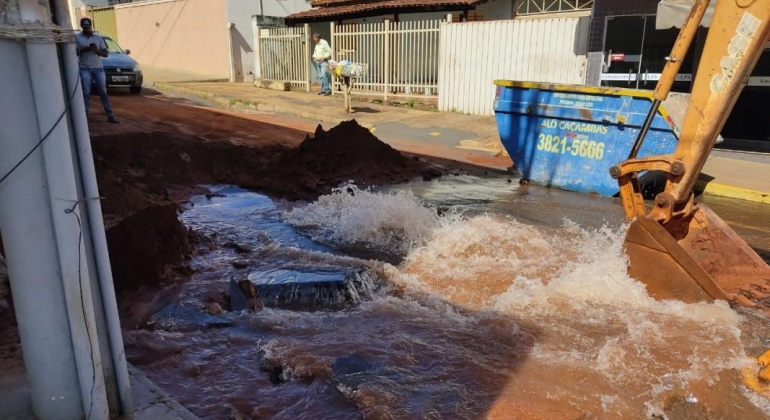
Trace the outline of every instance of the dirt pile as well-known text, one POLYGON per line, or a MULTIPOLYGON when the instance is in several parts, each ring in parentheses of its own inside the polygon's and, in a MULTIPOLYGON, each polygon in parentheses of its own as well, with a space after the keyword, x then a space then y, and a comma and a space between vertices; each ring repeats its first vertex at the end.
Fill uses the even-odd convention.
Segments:
POLYGON ((353 120, 341 124, 327 131, 319 127, 313 137, 308 136, 297 149, 275 144, 255 147, 220 141, 212 141, 192 136, 164 133, 136 133, 113 136, 95 137, 93 141, 94 153, 101 194, 106 198, 102 203, 109 225, 147 206, 183 201, 202 184, 228 183, 263 192, 276 197, 292 200, 311 200, 328 193, 340 183, 351 180, 363 185, 403 182, 415 177, 436 177, 442 174, 430 164, 423 161, 405 157, 353 120))
POLYGON ((176 217, 176 206, 195 194, 206 193, 198 187, 203 184, 232 184, 290 200, 314 200, 344 182, 352 180, 362 186, 402 182, 417 177, 434 177, 442 174, 431 165, 421 160, 408 158, 375 137, 371 132, 354 121, 348 121, 325 132, 319 125, 314 136, 309 136, 297 148, 276 144, 250 145, 167 132, 133 133, 93 137, 92 142, 103 210, 108 231, 108 239, 117 289, 124 290, 143 285, 153 285, 175 272, 190 251, 193 239, 176 217))
POLYGON ((321 195, 329 193, 331 189, 346 181, 354 181, 361 185, 371 185, 403 182, 415 177, 434 177, 442 175, 439 171, 418 160, 408 158, 376 137, 367 129, 358 124, 355 120, 343 122, 325 132, 319 124, 313 137, 307 136, 298 148, 289 150, 271 165, 268 171, 272 176, 264 178, 265 184, 262 188, 273 194, 292 199, 312 200, 321 195))
POLYGON ((123 219, 149 206, 183 202, 192 194, 199 192, 198 186, 202 184, 229 183, 248 186, 257 185, 263 168, 288 149, 282 146, 272 145, 257 148, 244 146, 222 141, 209 141, 198 137, 160 132, 147 133, 136 133, 92 138, 94 157, 100 193, 105 198, 102 203, 107 225, 111 226, 123 219))

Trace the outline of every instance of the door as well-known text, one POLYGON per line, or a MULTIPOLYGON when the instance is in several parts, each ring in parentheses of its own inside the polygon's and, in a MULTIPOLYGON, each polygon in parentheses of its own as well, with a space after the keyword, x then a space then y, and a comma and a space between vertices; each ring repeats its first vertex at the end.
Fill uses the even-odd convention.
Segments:
MULTIPOLYGON (((656 30, 655 25, 655 15, 638 15, 636 16, 611 16, 606 18, 604 55, 605 61, 601 78, 602 86, 607 86, 640 89, 654 89, 661 76, 664 66, 679 33, 679 29, 656 30)), ((690 92, 695 51, 694 45, 689 50, 671 91, 680 92, 690 92)))
POLYGON ((610 16, 606 18, 604 55, 605 61, 601 78, 603 86, 630 88, 637 88, 640 71, 646 24, 646 16, 610 16))
MULTIPOLYGON (((641 61, 637 87, 641 89, 654 89, 662 73, 669 56, 680 32, 679 28, 674 28, 663 30, 656 30, 656 16, 647 16, 645 27, 641 61)), ((697 39, 691 45, 679 71, 671 90, 675 92, 689 93, 691 89, 693 78, 694 58, 700 41, 705 41, 705 39, 697 39)), ((699 32, 699 37, 705 37, 706 32, 699 32)))

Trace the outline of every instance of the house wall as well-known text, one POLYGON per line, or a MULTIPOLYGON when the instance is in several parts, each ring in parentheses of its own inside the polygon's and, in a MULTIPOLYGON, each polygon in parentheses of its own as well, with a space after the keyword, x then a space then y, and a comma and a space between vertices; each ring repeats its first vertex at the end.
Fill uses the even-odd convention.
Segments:
POLYGON ((225 0, 171 0, 149 3, 130 3, 115 6, 118 30, 121 40, 121 47, 132 50, 132 56, 141 64, 155 67, 179 70, 219 77, 229 77, 230 73, 229 67, 228 40, 225 0))
MULTIPOLYGON (((253 17, 262 14, 259 0, 226 0, 226 20, 235 24, 235 28, 231 30, 233 45, 233 59, 236 72, 236 81, 253 82, 255 77, 255 65, 254 42, 255 36, 253 28, 253 17)), ((310 4, 304 0, 261 0, 264 7, 264 16, 277 17, 285 17, 291 14, 311 9, 310 4)))

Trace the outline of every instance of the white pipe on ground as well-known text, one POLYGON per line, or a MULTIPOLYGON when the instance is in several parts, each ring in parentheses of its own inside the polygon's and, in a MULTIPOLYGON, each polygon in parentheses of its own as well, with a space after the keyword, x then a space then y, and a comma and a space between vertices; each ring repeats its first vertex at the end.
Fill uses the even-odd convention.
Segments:
MULTIPOLYGON (((85 202, 87 210, 89 231, 98 273, 99 285, 96 289, 100 292, 110 346, 111 359, 115 377, 123 416, 131 419, 134 409, 133 396, 131 392, 130 381, 126 359, 109 255, 101 205, 98 199, 90 199, 85 202)), ((70 114, 72 120, 79 170, 86 198, 99 198, 99 193, 83 96, 78 92, 73 99, 70 114)), ((81 89, 79 82, 79 65, 73 44, 60 44, 66 79, 67 91, 71 92, 75 89, 81 89)), ((64 0, 51 0, 56 18, 56 23, 64 27, 71 27, 73 22, 68 22, 68 2, 64 0)))

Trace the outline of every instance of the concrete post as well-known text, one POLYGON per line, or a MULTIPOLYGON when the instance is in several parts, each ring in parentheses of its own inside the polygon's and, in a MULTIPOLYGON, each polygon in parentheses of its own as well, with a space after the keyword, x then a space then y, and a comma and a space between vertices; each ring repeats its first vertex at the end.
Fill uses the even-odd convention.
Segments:
MULTIPOLYGON (((88 221, 83 221, 84 246, 94 252, 87 252, 94 306, 104 377, 111 414, 121 414, 127 419, 132 418, 134 407, 115 294, 100 200, 90 199, 80 206, 83 216, 88 221)), ((70 98, 70 116, 72 124, 72 137, 73 160, 77 162, 75 167, 79 190, 78 196, 91 198, 99 196, 83 96, 76 94, 70 98)), ((80 84, 79 65, 74 43, 61 43, 59 47, 66 81, 64 90, 71 93, 83 88, 80 84)), ((52 0, 56 23, 64 27, 72 27, 72 22, 66 20, 69 16, 66 12, 70 2, 63 0, 52 0)))
MULTIPOLYGON (((7 179, 0 185, 0 223, 17 319, 34 413, 40 419, 83 419, 84 413, 64 294, 64 287, 61 278, 51 206, 42 152, 34 153, 7 179)), ((0 93, 0 108, 4 109, 0 117, 0 171, 4 175, 36 145, 40 138, 24 43, 0 39, 0 55, 3 59, 0 69, 0 79, 4 81, 4 87, 0 93)), ((78 246, 73 237, 72 247, 78 246)))
MULTIPOLYGON (((13 86, 0 93, 0 109, 4 110, 0 124, 0 173, 12 172, 0 185, 0 227, 3 237, 28 379, 30 383, 33 411, 39 419, 108 419, 109 415, 91 284, 88 241, 83 234, 85 219, 79 212, 83 199, 78 190, 75 173, 76 159, 71 144, 66 95, 73 97, 82 95, 79 84, 64 89, 55 43, 23 43, 0 40, 0 56, 5 57, 0 69, 0 78, 13 86)), ((21 20, 29 22, 50 22, 49 9, 35 0, 21 0, 19 6, 21 20)), ((60 6, 61 16, 69 16, 60 6)))
POLYGON ((228 41, 229 73, 230 73, 229 80, 230 83, 234 83, 236 80, 236 73, 234 56, 233 39, 233 28, 235 28, 235 23, 231 22, 227 22, 228 37, 228 41))
POLYGON ((38 121, 39 136, 43 137, 51 127, 56 127, 41 148, 44 160, 51 211, 60 268, 59 280, 64 283, 64 294, 83 404, 89 418, 109 418, 102 364, 92 300, 93 296, 90 285, 90 279, 82 233, 82 224, 85 220, 80 213, 79 196, 77 190, 72 152, 66 118, 57 125, 57 118, 65 111, 66 107, 56 47, 53 43, 27 43, 27 54, 38 121))
POLYGON ((258 16, 252 16, 252 25, 254 36, 254 65, 255 81, 262 79, 263 72, 262 59, 261 36, 261 28, 258 21, 258 16))

